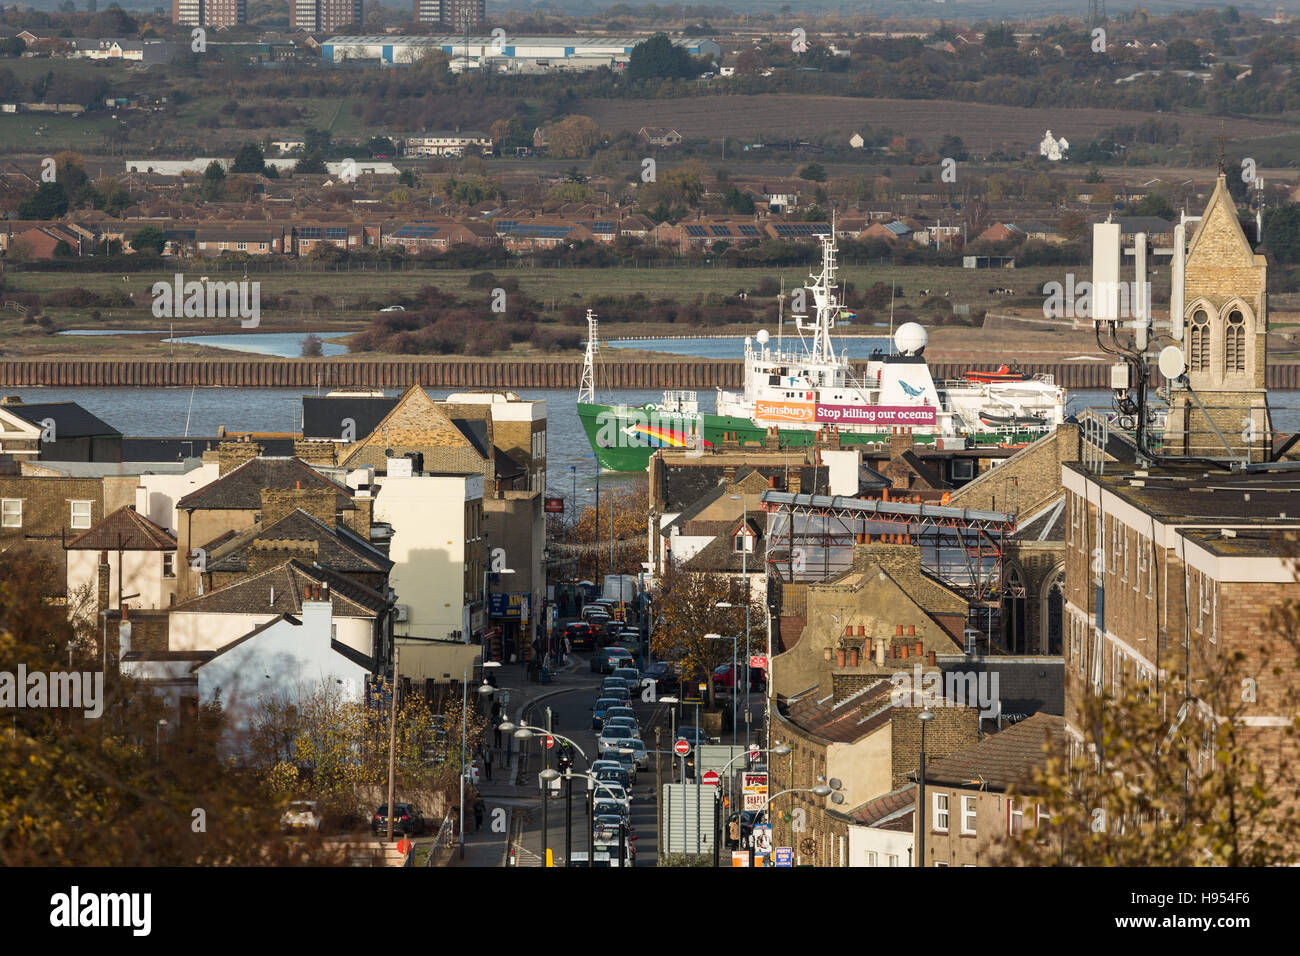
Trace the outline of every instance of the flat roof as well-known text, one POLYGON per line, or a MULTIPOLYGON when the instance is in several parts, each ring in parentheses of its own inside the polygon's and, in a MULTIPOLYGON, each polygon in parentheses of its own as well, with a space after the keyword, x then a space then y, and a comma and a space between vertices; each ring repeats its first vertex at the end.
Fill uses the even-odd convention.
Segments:
POLYGON ((1245 472, 1227 472, 1195 464, 1140 468, 1132 464, 1106 462, 1104 474, 1093 474, 1081 463, 1067 463, 1063 466, 1099 486, 1165 524, 1223 522, 1227 524, 1256 523, 1267 526, 1281 522, 1300 523, 1300 470, 1245 472))

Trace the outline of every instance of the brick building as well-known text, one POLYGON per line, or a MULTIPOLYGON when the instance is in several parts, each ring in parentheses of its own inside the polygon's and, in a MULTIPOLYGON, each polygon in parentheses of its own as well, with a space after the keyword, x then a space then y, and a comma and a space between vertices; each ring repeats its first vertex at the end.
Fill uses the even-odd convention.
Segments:
POLYGON ((336 32, 350 26, 363 24, 363 0, 289 0, 290 30, 302 30, 313 33, 323 33, 336 32))

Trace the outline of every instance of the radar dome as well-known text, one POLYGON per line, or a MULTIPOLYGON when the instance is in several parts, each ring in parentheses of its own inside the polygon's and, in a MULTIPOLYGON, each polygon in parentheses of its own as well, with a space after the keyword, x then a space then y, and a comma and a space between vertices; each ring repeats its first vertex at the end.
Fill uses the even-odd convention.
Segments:
POLYGON ((766 345, 769 340, 769 334, 767 330, 763 329, 757 332, 756 336, 757 342, 761 345, 766 345))
POLYGON ((928 343, 928 335, 924 327, 914 322, 906 322, 896 330, 894 337, 894 343, 897 349, 901 354, 908 355, 920 354, 928 343))

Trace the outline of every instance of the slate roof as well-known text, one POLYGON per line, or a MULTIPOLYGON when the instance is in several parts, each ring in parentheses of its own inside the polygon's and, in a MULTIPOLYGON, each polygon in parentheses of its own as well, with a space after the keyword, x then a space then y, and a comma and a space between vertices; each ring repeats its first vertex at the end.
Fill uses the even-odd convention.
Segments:
POLYGON ((830 742, 851 743, 879 727, 884 721, 875 718, 883 711, 887 721, 890 710, 890 694, 894 685, 882 677, 876 684, 861 689, 840 701, 836 701, 833 694, 818 696, 822 691, 814 689, 797 699, 789 702, 785 709, 785 717, 802 729, 830 742), (871 715, 864 715, 864 706, 871 708, 871 715))
POLYGON ((853 823, 866 826, 878 826, 890 819, 905 815, 910 823, 910 817, 915 808, 917 787, 915 783, 910 783, 901 788, 868 801, 844 814, 853 823))
POLYGON ((106 551, 126 550, 131 551, 176 551, 178 542, 170 532, 138 513, 130 506, 122 506, 67 543, 67 549, 106 551))
POLYGON ((320 566, 309 566, 292 558, 283 564, 175 606, 173 612, 269 614, 301 614, 303 589, 310 584, 328 584, 335 606, 335 615, 346 617, 371 617, 388 607, 387 597, 344 576, 320 566), (272 600, 271 587, 275 592, 272 600))
POLYGON ((270 526, 259 525, 230 539, 215 549, 210 548, 206 564, 209 571, 227 572, 246 571, 248 567, 248 552, 254 541, 260 539, 316 541, 319 546, 315 562, 333 571, 345 574, 388 572, 394 564, 369 543, 342 525, 331 527, 300 509, 295 509, 270 526))
POLYGON ((715 535, 712 541, 681 565, 687 571, 712 571, 736 573, 761 571, 764 563, 763 554, 765 547, 763 531, 754 519, 756 515, 747 522, 754 539, 753 549, 747 554, 733 550, 732 542, 744 522, 742 517, 738 516, 730 520, 714 522, 694 522, 695 526, 708 526, 709 532, 702 527, 693 527, 683 532, 689 535, 700 535, 711 532, 715 535))
POLYGON ((356 424, 355 434, 359 437, 370 434, 398 403, 398 397, 390 397, 304 396, 302 400, 303 439, 342 439, 342 420, 351 418, 356 424))
POLYGON ((1061 494, 1051 500, 1042 508, 1018 525, 1015 536, 1016 540, 1025 542, 1044 541, 1062 542, 1065 537, 1065 522, 1062 516, 1064 510, 1065 496, 1061 494))
POLYGON ((39 427, 42 420, 49 418, 54 420, 56 439, 85 437, 121 437, 121 433, 74 402, 2 405, 5 410, 39 427))
POLYGON ((929 764, 926 774, 927 781, 955 785, 971 785, 971 781, 980 781, 989 790, 1004 791, 1013 786, 1025 788, 1031 785, 1034 768, 1045 766, 1048 755, 1043 751, 1045 740, 1050 740, 1050 746, 1056 753, 1065 754, 1065 723, 1063 717, 1045 714, 1035 714, 969 747, 929 764))
POLYGON ((175 506, 181 510, 217 509, 232 510, 257 510, 261 508, 261 493, 263 489, 284 489, 297 487, 300 481, 303 488, 329 488, 337 491, 336 510, 348 510, 354 507, 350 493, 299 459, 291 457, 272 457, 262 456, 245 462, 218 479, 182 498, 175 506))
MULTIPOLYGON (((710 465, 668 466, 664 469, 662 485, 666 512, 686 511, 694 506, 704 494, 721 486, 727 464, 710 465)), ((756 471, 766 479, 774 476, 784 478, 787 473, 799 474, 802 488, 805 493, 824 491, 829 485, 828 467, 801 464, 788 467, 774 464, 753 466, 735 465, 737 482, 749 473, 756 471)))

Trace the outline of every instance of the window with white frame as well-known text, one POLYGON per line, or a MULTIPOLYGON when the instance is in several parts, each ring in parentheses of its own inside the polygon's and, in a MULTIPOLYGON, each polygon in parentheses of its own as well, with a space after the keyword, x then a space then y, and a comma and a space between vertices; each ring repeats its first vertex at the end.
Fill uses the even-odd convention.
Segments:
POLYGON ((92 502, 88 500, 71 500, 70 527, 74 529, 87 529, 91 527, 92 502))
POLYGON ((868 851, 866 855, 867 857, 867 867, 879 867, 878 858, 878 853, 875 851, 868 851))
POLYGON ((1122 548, 1123 552, 1122 561, 1122 575, 1121 580, 1127 584, 1128 578, 1129 552, 1129 536, 1127 527, 1121 524, 1119 528, 1122 538, 1122 548))
POLYGON ((1014 799, 1008 799, 1007 804, 1007 831, 1008 835, 1017 837, 1023 832, 1023 810, 1017 808, 1014 799))
POLYGON ((887 854, 887 865, 890 867, 897 867, 899 864, 899 859, 898 855, 894 854, 887 854))
POLYGON ((933 825, 935 830, 943 832, 947 832, 948 828, 948 794, 944 793, 935 793, 933 796, 933 825))
POLYGON ((961 798, 962 806, 962 812, 961 833, 964 835, 974 835, 976 832, 976 816, 977 798, 973 796, 964 796, 961 798))
POLYGON ((164 552, 162 560, 163 566, 163 578, 175 578, 175 552, 164 552))
POLYGON ((0 526, 8 528, 22 528, 22 499, 3 499, 0 503, 0 526))

